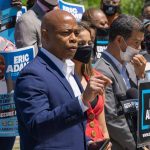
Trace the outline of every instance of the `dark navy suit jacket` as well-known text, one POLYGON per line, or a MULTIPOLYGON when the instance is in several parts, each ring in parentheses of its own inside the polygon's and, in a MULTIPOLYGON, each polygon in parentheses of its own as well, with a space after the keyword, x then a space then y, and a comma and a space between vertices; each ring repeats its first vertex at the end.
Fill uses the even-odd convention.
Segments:
MULTIPOLYGON (((17 114, 19 125, 19 130, 21 141, 21 150, 86 150, 86 142, 85 138, 83 121, 85 120, 86 116, 83 112, 77 99, 74 95, 73 91, 70 85, 64 76, 56 66, 46 55, 42 50, 39 50, 37 57, 22 70, 19 76, 17 81, 14 95, 15 99, 17 114)), ((75 75, 75 78, 78 84, 81 90, 81 86, 75 75)))

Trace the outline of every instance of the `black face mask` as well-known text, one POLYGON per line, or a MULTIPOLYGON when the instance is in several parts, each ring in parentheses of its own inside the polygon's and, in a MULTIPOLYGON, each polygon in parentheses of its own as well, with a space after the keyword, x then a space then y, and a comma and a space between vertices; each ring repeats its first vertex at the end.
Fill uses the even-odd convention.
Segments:
POLYGON ((83 47, 78 47, 78 48, 73 59, 74 59, 86 64, 90 61, 92 50, 92 46, 85 46, 83 47))
POLYGON ((109 16, 113 16, 114 14, 118 12, 119 8, 119 6, 116 6, 108 4, 103 4, 103 10, 105 14, 109 16))

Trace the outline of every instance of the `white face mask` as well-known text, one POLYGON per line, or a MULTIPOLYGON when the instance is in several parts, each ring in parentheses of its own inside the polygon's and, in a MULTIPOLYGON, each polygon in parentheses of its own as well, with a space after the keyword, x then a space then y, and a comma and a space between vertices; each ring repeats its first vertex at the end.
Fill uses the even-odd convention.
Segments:
POLYGON ((121 49, 120 54, 121 60, 123 60, 125 62, 130 62, 132 60, 133 56, 139 53, 141 51, 139 50, 138 50, 129 46, 127 46, 126 50, 124 53, 121 49))

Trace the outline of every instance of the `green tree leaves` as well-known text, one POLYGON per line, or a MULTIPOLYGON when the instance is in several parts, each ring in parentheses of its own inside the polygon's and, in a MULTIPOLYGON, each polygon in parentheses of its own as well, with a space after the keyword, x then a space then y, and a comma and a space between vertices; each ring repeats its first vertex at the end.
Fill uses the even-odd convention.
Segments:
MULTIPOLYGON (((137 16, 137 17, 141 16, 141 10, 143 6, 144 2, 144 0, 121 0, 121 7, 122 13, 133 15, 137 16)), ((66 2, 70 2, 80 4, 82 4, 86 7, 84 8, 95 7, 99 8, 100 6, 100 0, 65 0, 66 2)))

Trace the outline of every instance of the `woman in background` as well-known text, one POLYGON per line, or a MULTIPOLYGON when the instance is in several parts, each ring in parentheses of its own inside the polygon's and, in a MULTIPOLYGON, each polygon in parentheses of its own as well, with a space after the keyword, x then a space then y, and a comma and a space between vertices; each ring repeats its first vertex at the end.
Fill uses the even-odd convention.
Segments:
MULTIPOLYGON (((90 28, 87 22, 80 22, 79 24, 79 28, 80 32, 78 38, 78 48, 73 60, 75 63, 75 70, 80 80, 83 87, 83 89, 85 89, 87 85, 87 81, 91 79, 89 78, 94 75, 99 75, 99 73, 95 70, 91 68, 91 61, 90 61, 93 44, 91 37, 91 33, 90 28)), ((93 141, 103 141, 104 139, 108 139, 109 137, 108 131, 106 126, 104 110, 104 96, 103 94, 105 86, 111 83, 111 80, 106 77, 107 76, 101 75, 101 80, 102 82, 101 87, 103 90, 91 104, 87 115, 88 117, 86 127, 86 136, 87 136, 93 141)), ((110 150, 111 144, 109 144, 107 148, 108 149, 110 150)))

